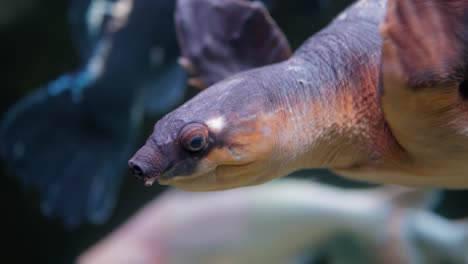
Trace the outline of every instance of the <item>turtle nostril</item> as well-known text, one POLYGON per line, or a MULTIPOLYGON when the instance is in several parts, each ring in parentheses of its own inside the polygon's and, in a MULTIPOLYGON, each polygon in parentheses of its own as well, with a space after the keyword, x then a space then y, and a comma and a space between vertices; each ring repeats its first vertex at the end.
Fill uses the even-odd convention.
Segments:
POLYGON ((144 172, 142 168, 138 165, 131 161, 129 163, 129 170, 132 175, 140 179, 142 179, 144 176, 144 172))

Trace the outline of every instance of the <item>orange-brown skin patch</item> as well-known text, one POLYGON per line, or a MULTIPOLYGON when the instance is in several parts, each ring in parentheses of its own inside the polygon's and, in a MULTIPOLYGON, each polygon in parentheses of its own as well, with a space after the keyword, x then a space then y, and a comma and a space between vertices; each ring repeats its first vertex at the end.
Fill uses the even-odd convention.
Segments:
POLYGON ((386 182, 390 181, 407 185, 434 186, 453 188, 468 188, 468 129, 468 119, 467 104, 460 92, 460 84, 467 79, 468 23, 468 2, 460 0, 444 1, 437 0, 427 1, 414 0, 412 1, 390 0, 385 21, 379 28, 383 38, 382 78, 383 86, 381 100, 386 119, 394 136, 404 151, 396 161, 384 161, 380 167, 367 167, 363 173, 360 168, 352 173, 358 177, 386 182))

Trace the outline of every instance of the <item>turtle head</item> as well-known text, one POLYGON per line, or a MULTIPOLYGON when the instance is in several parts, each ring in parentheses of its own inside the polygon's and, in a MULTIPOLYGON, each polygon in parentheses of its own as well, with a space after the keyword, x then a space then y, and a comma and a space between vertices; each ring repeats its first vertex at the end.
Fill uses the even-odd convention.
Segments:
POLYGON ((275 149, 275 129, 277 117, 264 112, 265 100, 257 86, 254 78, 245 78, 241 76, 234 76, 203 91, 186 103, 157 122, 151 135, 144 146, 139 150, 129 162, 130 171, 133 175, 144 180, 148 186, 156 181, 165 185, 172 185, 182 189, 194 191, 204 191, 225 189, 243 186, 259 184, 270 180, 274 177, 279 176, 273 165, 275 149))

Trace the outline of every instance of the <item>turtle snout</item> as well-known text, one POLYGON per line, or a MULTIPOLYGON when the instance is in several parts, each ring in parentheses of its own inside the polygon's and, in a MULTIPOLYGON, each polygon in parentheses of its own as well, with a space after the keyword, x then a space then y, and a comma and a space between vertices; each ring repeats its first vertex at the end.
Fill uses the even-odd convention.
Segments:
POLYGON ((140 180, 144 181, 146 185, 150 185, 157 180, 160 175, 162 171, 160 163, 159 155, 153 151, 152 147, 145 145, 135 153, 135 154, 128 162, 129 170, 130 174, 140 180))
POLYGON ((139 162, 132 159, 128 162, 130 174, 137 178, 141 180, 144 179, 147 174, 147 170, 143 169, 143 167, 139 162))
POLYGON ((146 162, 143 160, 139 160, 135 158, 133 158, 128 162, 129 168, 129 172, 135 177, 140 180, 144 181, 145 185, 148 186, 152 186, 154 182, 158 179, 160 174, 156 168, 150 163, 146 162))

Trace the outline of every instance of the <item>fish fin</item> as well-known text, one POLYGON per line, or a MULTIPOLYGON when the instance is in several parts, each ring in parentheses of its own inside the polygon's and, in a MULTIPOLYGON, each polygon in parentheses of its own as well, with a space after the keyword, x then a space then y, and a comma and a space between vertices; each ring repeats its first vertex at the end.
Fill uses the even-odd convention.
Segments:
POLYGON ((19 178, 24 186, 38 190, 42 197, 42 210, 45 215, 62 218, 66 227, 73 228, 85 220, 96 224, 103 223, 110 215, 115 204, 122 177, 121 167, 115 164, 123 164, 130 148, 126 138, 113 135, 93 122, 93 114, 86 110, 83 100, 76 100, 72 90, 65 87, 74 81, 71 76, 64 76, 57 81, 53 82, 46 87, 37 90, 14 105, 6 114, 0 125, 0 154, 9 173, 19 178))
MULTIPOLYGON (((454 137, 461 130, 452 126, 461 125, 465 131, 468 121, 458 117, 466 115, 461 103, 464 97, 468 97, 467 77, 468 73, 468 2, 464 0, 429 0, 425 1, 417 0, 389 0, 386 17, 380 26, 380 30, 382 37, 382 68, 380 93, 384 113, 392 131, 398 141, 411 156, 429 155, 426 150, 429 145, 444 147, 449 142, 441 142, 440 137, 451 138, 455 141, 462 142, 454 137), (460 118, 454 121, 449 118, 460 118)), ((431 153, 435 158, 444 154, 438 153, 431 153)))
POLYGON ((91 0, 70 0, 68 10, 68 21, 69 29, 73 44, 77 51, 78 55, 82 62, 85 62, 92 54, 94 45, 96 44, 97 40, 94 36, 90 36, 89 30, 87 25, 87 21, 88 13, 91 14, 89 8, 92 2, 91 0))
POLYGON ((143 90, 148 91, 146 95, 146 107, 145 112, 151 116, 162 114, 164 114, 183 100, 186 88, 187 75, 184 69, 175 61, 170 63, 170 64, 163 68, 161 72, 155 75, 155 78, 144 83, 144 87, 143 90))
POLYGON ((180 64, 187 70, 190 76, 189 84, 199 88, 207 87, 233 74, 250 69, 286 60, 291 56, 291 51, 286 37, 271 17, 262 3, 237 0, 218 1, 214 0, 178 0, 175 15, 177 35, 181 52, 180 64))

